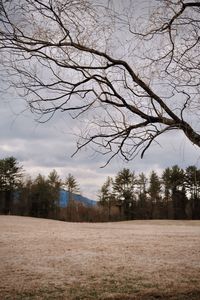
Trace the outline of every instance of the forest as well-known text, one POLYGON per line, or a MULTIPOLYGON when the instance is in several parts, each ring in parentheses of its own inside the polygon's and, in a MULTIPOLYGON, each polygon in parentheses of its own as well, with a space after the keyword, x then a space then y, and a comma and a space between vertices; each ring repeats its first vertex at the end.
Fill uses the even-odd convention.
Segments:
POLYGON ((200 219, 200 170, 195 166, 188 166, 185 170, 176 165, 173 166, 166 168, 160 176, 158 175, 156 171, 152 170, 148 177, 144 172, 137 175, 126 168, 118 172, 115 178, 108 177, 100 191, 99 199, 101 205, 107 208, 110 219, 112 219, 112 206, 118 206, 124 218, 129 220, 134 219, 200 219))
POLYGON ((171 167, 166 168, 160 176, 154 170, 148 175, 143 173, 137 174, 129 169, 125 168, 118 172, 114 178, 108 177, 98 192, 98 198, 97 205, 92 207, 75 200, 75 195, 80 193, 79 185, 75 177, 70 174, 62 181, 56 170, 52 170, 47 177, 40 174, 34 179, 29 176, 25 175, 23 168, 14 157, 8 157, 0 160, 0 213, 27 216, 56 219, 65 221, 88 222, 116 221, 123 220, 146 219, 200 219, 200 170, 195 166, 189 166, 185 170, 176 165, 171 167), (60 202, 60 192, 63 188, 69 192, 69 204, 65 207, 61 207, 60 202))

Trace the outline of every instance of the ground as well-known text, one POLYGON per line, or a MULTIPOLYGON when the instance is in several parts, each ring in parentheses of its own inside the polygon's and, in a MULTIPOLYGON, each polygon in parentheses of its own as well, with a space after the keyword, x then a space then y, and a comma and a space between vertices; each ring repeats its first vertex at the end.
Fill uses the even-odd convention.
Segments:
POLYGON ((18 299, 31 299, 100 300, 129 300, 138 299, 143 300, 160 299, 187 300, 200 300, 200 221, 133 221, 113 223, 70 223, 51 220, 12 216, 0 216, 0 299, 7 299, 11 300, 18 299))

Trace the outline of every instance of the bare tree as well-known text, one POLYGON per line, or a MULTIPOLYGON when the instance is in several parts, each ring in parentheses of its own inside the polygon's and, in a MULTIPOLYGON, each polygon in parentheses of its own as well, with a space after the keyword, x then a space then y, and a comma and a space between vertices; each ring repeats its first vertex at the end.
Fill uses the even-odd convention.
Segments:
POLYGON ((171 130, 181 130, 194 145, 200 146, 199 123, 199 84, 200 62, 199 47, 200 25, 199 19, 200 13, 200 1, 175 0, 147 1, 139 5, 140 1, 127 1, 51 0, 13 0, 9 1, 1 0, 0 39, 1 67, 7 82, 22 93, 30 107, 38 116, 39 121, 46 121, 57 112, 70 112, 73 118, 81 117, 86 124, 77 145, 77 151, 89 144, 93 144, 101 153, 109 155, 108 162, 116 155, 120 155, 127 160, 134 158, 139 152, 142 156, 152 143, 156 141, 159 136, 171 130))

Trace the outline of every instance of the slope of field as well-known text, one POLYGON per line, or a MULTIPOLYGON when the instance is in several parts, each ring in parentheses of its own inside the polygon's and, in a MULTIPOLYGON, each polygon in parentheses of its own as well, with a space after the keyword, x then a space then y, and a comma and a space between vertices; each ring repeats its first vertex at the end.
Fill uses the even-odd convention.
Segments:
POLYGON ((49 220, 10 216, 0 216, 0 299, 54 299, 77 300, 101 300, 164 299, 180 299, 185 300, 200 299, 200 221, 136 221, 113 223, 90 224, 84 223, 68 223, 49 220))

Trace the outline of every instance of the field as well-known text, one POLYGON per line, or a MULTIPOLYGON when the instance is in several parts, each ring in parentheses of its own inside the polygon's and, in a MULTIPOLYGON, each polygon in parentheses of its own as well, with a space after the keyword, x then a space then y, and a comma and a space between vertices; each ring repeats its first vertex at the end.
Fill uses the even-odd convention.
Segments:
POLYGON ((139 299, 143 300, 162 299, 180 299, 185 300, 200 299, 200 221, 134 221, 114 223, 69 223, 50 220, 11 216, 0 216, 0 299, 43 299, 88 300, 126 300, 139 299))

